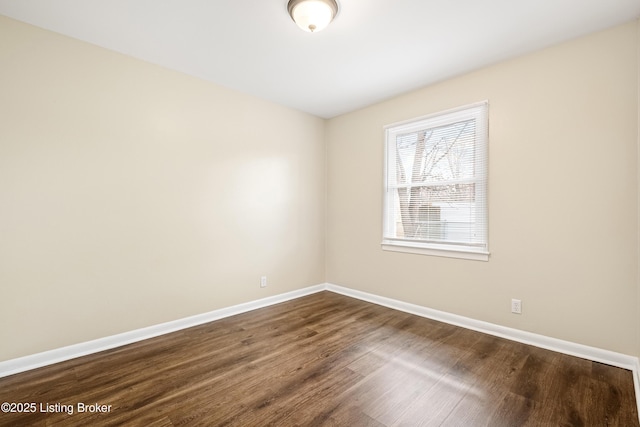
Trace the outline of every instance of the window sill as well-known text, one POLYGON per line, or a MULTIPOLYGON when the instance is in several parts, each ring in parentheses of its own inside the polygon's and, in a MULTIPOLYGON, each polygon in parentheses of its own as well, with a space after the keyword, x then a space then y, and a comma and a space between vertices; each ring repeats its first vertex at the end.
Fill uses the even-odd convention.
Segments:
POLYGON ((414 245, 408 242, 398 243, 400 242, 382 242, 382 249, 386 251, 390 251, 416 254, 434 256, 481 261, 489 261, 489 252, 475 250, 471 248, 459 248, 454 249, 442 245, 442 247, 433 246, 429 247, 414 245))

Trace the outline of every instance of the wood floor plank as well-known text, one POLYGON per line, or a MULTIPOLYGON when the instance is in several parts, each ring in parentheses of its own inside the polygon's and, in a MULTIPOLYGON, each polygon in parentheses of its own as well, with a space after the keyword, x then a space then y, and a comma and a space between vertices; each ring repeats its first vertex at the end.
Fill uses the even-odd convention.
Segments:
MULTIPOLYGON (((547 426, 564 425, 562 424, 553 424, 551 420, 540 417, 532 417, 539 404, 534 400, 523 396, 523 395, 510 392, 506 392, 502 400, 497 402, 494 413, 489 418, 486 424, 487 426, 504 427, 527 426, 547 426)), ((575 426, 575 424, 563 424, 567 426, 575 426)))
POLYGON ((85 357, 0 379, 0 402, 71 405, 75 412, 0 413, 0 426, 81 426, 85 425, 178 426, 432 426, 639 426, 632 375, 629 371, 482 334, 328 292, 323 292, 85 357), (106 413, 77 412, 78 403, 112 405, 106 413))

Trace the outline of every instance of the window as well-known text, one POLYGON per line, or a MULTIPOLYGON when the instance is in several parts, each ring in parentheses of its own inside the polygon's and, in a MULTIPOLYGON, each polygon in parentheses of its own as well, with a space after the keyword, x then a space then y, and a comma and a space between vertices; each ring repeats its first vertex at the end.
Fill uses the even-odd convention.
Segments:
POLYGON ((483 102, 409 121, 385 126, 386 139, 385 154, 386 167, 383 224, 383 249, 397 251, 482 260, 488 260, 487 180, 488 140, 488 102, 483 102))

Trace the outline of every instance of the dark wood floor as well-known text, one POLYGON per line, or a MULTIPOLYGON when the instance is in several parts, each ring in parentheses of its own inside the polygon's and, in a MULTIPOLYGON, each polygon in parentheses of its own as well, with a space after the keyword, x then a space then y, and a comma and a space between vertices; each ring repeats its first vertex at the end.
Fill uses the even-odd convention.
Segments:
POLYGON ((0 426, 99 425, 182 426, 535 426, 639 426, 631 372, 444 324, 327 292, 317 294, 105 352, 0 379, 0 402, 37 403, 36 413, 0 413, 0 426), (77 412, 78 403, 112 405, 109 413, 77 412), (65 409, 71 405, 73 414, 40 411, 65 409))

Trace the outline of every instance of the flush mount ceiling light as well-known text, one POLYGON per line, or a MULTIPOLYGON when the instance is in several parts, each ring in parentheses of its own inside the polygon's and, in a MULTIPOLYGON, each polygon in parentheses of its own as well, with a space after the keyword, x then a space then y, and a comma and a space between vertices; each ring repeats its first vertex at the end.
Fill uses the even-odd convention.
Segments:
POLYGON ((302 29, 309 32, 317 32, 322 30, 331 22, 338 12, 338 3, 334 0, 289 0, 287 8, 290 15, 296 24, 302 29))

